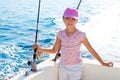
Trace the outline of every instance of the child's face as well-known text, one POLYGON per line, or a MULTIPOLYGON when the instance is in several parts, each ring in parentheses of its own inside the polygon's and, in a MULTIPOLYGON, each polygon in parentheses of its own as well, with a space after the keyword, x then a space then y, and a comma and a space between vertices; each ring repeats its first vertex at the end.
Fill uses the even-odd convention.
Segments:
POLYGON ((67 18, 63 18, 63 20, 67 28, 70 28, 75 27, 75 26, 77 22, 79 20, 71 17, 65 17, 67 18))

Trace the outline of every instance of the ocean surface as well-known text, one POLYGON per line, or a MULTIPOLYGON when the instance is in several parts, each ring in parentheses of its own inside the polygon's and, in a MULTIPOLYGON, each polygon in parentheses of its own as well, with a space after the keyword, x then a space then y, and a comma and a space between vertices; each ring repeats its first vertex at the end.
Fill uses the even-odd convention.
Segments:
MULTIPOLYGON (((0 79, 5 80, 6 80, 19 73, 20 71, 28 69, 27 61, 32 59, 32 56, 34 52, 32 48, 33 43, 34 44, 35 40, 36 24, 38 5, 38 0, 0 0, 0 79)), ((115 63, 120 63, 120 0, 82 0, 82 2, 78 10, 79 10, 79 20, 77 26, 78 29, 85 32, 87 36, 88 39, 93 47, 98 53, 104 61, 111 61, 115 63)), ((54 44, 56 36, 59 30, 61 30, 65 28, 62 18, 63 11, 68 7, 77 7, 79 0, 41 0, 40 21, 39 20, 38 42, 41 46, 41 47, 48 48, 52 47, 54 44)), ((89 59, 93 60, 94 58, 83 45, 81 48, 81 53, 83 58, 89 58, 89 59)), ((47 54, 43 54, 39 62, 43 61, 50 57, 51 56, 47 54)))

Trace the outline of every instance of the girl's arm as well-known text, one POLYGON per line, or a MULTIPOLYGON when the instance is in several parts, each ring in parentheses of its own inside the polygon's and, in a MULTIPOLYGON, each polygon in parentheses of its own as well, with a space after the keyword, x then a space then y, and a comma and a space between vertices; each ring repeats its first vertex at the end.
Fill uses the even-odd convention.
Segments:
POLYGON ((37 48, 37 52, 40 53, 48 53, 53 54, 57 52, 60 48, 61 42, 61 41, 57 36, 55 44, 52 49, 42 49, 38 44, 34 44, 33 47, 34 49, 37 48))
POLYGON ((105 66, 113 66, 113 63, 111 62, 107 63, 103 62, 103 60, 101 58, 93 48, 89 42, 87 38, 86 38, 82 41, 85 46, 88 50, 100 63, 105 66))

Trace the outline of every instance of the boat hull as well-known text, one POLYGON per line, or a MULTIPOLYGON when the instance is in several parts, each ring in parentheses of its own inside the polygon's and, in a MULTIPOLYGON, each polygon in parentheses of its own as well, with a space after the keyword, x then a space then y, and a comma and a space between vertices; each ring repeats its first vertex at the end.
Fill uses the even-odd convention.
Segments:
MULTIPOLYGON (((119 77, 120 73, 120 67, 108 67, 102 66, 99 64, 94 64, 96 63, 89 61, 85 61, 90 63, 83 63, 83 69, 82 76, 81 80, 120 80, 120 75, 119 77)), ((38 70, 39 71, 35 72, 30 71, 29 74, 30 75, 25 76, 25 73, 22 73, 18 75, 11 79, 12 80, 60 80, 58 79, 59 75, 58 73, 59 69, 59 61, 55 63, 54 62, 50 60, 47 60, 37 65, 38 69, 38 70)))

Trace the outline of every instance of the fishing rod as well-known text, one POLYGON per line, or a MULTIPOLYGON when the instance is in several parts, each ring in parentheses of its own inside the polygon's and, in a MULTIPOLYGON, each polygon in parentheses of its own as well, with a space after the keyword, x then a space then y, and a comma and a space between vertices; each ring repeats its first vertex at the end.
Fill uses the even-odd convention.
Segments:
MULTIPOLYGON (((58 59, 61 55, 59 51, 60 51, 59 49, 55 57, 53 57, 55 58, 51 60, 55 62, 57 59, 57 57, 58 59)), ((76 8, 78 10, 80 5, 82 1, 83 0, 80 0, 76 8)))
POLYGON ((77 9, 79 9, 80 3, 81 5, 82 0, 80 0, 76 8, 77 9))
MULTIPOLYGON (((29 72, 29 70, 25 72, 25 76, 29 75, 30 72, 31 71, 36 72, 37 71, 36 62, 36 58, 38 58, 38 56, 41 57, 39 56, 41 55, 37 55, 36 51, 37 49, 38 48, 34 49, 33 60, 32 61, 28 61, 27 63, 30 67, 31 65, 31 68, 29 72)), ((36 31, 35 36, 35 43, 37 43, 38 34, 38 30, 39 20, 40 8, 41 0, 39 0, 38 8, 37 19, 36 31)))
MULTIPOLYGON (((31 71, 37 71, 36 64, 36 58, 38 57, 36 53, 37 47, 35 50, 34 48, 33 61, 32 62, 28 62, 28 65, 33 65, 31 67, 31 71)), ((38 8, 37 21, 36 30, 35 39, 35 43, 37 43, 38 33, 39 20, 40 10, 40 8, 41 0, 39 0, 38 8)))

